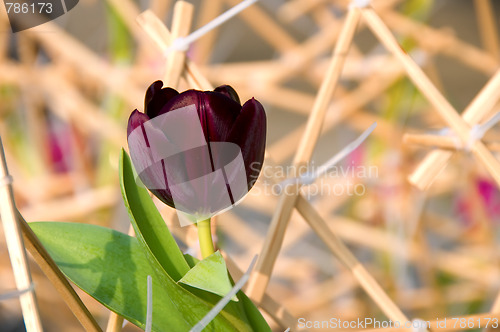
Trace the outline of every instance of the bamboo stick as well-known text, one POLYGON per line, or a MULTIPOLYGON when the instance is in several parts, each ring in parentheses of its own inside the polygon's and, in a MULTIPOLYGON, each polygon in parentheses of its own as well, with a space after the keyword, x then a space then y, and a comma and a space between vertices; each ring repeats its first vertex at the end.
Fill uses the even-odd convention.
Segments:
POLYGON ((28 33, 41 44, 52 57, 64 63, 68 63, 77 68, 82 72, 91 77, 95 82, 99 82, 124 99, 130 105, 134 107, 142 101, 144 97, 143 91, 138 88, 119 71, 112 67, 81 43, 72 37, 52 22, 43 23, 43 29, 51 30, 50 34, 44 32, 40 26, 34 27, 25 31, 28 33))
MULTIPOLYGON (((370 27, 380 40, 395 57, 402 63, 413 82, 434 106, 441 116, 451 127, 464 143, 468 142, 470 133, 470 127, 460 116, 447 100, 441 94, 413 60, 403 51, 394 37, 387 27, 376 13, 371 9, 363 9, 363 16, 370 27)), ((474 154, 483 164, 497 183, 500 185, 500 164, 480 140, 476 140, 472 145, 471 150, 474 154)))
POLYGON ((388 317, 392 320, 402 322, 409 320, 387 295, 376 281, 335 234, 326 225, 320 216, 302 196, 297 201, 297 209, 307 221, 311 227, 336 256, 352 273, 361 286, 384 313, 388 317))
POLYGON ((124 322, 124 318, 116 313, 111 311, 108 319, 108 323, 106 328, 106 332, 118 332, 122 330, 123 322, 124 322))
MULTIPOLYGON (((162 22, 155 14, 148 10, 142 13, 138 16, 137 21, 139 24, 158 47, 164 52, 169 47, 171 40, 169 31, 162 22)), ((205 78, 191 61, 187 58, 185 62, 185 68, 182 74, 187 80, 190 85, 198 89, 213 90, 213 88, 209 81, 205 78)))
POLYGON ((248 62, 230 63, 214 64, 208 67, 200 67, 200 69, 207 78, 208 79, 213 82, 223 83, 230 82, 234 85, 250 85, 249 77, 250 78, 254 77, 259 79, 259 89, 261 84, 265 84, 272 81, 273 77, 277 75, 286 75, 282 72, 288 71, 290 66, 279 58, 274 60, 267 60, 248 62))
MULTIPOLYGON (((355 9, 349 11, 342 31, 333 53, 330 67, 326 74, 318 94, 306 127, 305 133, 302 139, 293 163, 296 169, 305 164, 310 158, 321 130, 328 104, 339 79, 343 63, 356 29, 360 16, 359 10, 355 9)), ((282 244, 287 225, 298 195, 299 184, 285 188, 292 188, 291 194, 285 191, 281 195, 274 215, 263 247, 255 269, 249 281, 248 290, 249 297, 258 302, 261 301, 271 275, 273 267, 282 244)))
POLYGON ((41 243, 24 219, 20 213, 16 210, 16 217, 20 225, 25 241, 26 247, 29 252, 37 264, 50 281, 66 303, 72 312, 86 330, 90 332, 102 332, 102 330, 81 300, 75 291, 41 243))
POLYGON ((498 61, 486 52, 476 47, 462 41, 446 32, 437 30, 402 15, 391 10, 381 10, 380 14, 387 26, 396 32, 414 38, 419 44, 423 48, 429 52, 434 53, 440 53, 456 59, 470 67, 475 69, 487 75, 491 75, 498 69, 498 61))
MULTIPOLYGON (((170 39, 173 43, 175 39, 184 37, 188 35, 191 25, 194 8, 193 5, 185 1, 180 0, 175 3, 174 8, 170 39)), ((180 78, 184 69, 185 59, 185 51, 177 50, 172 50, 167 56, 166 71, 164 77, 164 85, 176 89, 179 83, 180 78)))
POLYGON ((293 294, 290 299, 285 299, 283 302, 294 312, 300 317, 304 317, 310 313, 319 310, 321 307, 326 306, 330 307, 333 299, 344 296, 355 290, 358 286, 349 271, 344 271, 339 274, 334 276, 315 286, 306 293, 307 297, 311 300, 305 301, 304 296, 297 296, 293 294))
MULTIPOLYGON (((213 47, 217 37, 218 29, 216 28, 208 33, 197 41, 195 45, 194 60, 198 65, 206 65, 209 61, 212 53, 213 47)), ((223 0, 203 0, 200 7, 198 20, 199 22, 198 28, 205 25, 216 17, 222 12, 223 6, 223 0)))
POLYGON ((320 30, 319 33, 315 34, 299 45, 282 54, 281 59, 286 66, 288 70, 279 72, 278 74, 272 77, 272 83, 282 82, 285 81, 302 70, 308 70, 310 64, 314 58, 329 50, 336 42, 344 23, 338 20, 334 20, 325 28, 320 30))
POLYGON ((312 10, 311 12, 311 16, 314 21, 318 27, 318 28, 323 29, 329 25, 332 21, 336 19, 335 15, 330 11, 325 9, 324 5, 323 7, 318 7, 312 10))
MULTIPOLYGON (((259 306, 267 313, 283 328, 295 326, 297 320, 289 313, 287 309, 266 293, 263 299, 259 306)), ((229 255, 224 251, 221 252, 226 262, 227 267, 231 276, 235 279, 240 279, 243 273, 229 255)))
MULTIPOLYGON (((465 110, 462 115, 463 119, 472 126, 477 124, 485 118, 496 104, 500 96, 500 69, 495 74, 481 90, 465 110)), ((428 188, 435 178, 442 170, 453 154, 451 151, 431 151, 415 169, 408 178, 409 182, 423 190, 428 188)))
POLYGON ((91 189, 81 192, 73 196, 69 196, 59 198, 25 207, 22 210, 23 214, 30 220, 51 220, 58 221, 73 220, 94 211, 107 207, 113 206, 119 199, 119 190, 113 185, 106 187, 91 189))
POLYGON ((165 14, 169 11, 171 4, 171 0, 151 0, 150 3, 150 10, 158 17, 162 20, 164 19, 165 14))
MULTIPOLYGON (((464 149, 463 144, 455 137, 437 135, 427 134, 403 134, 403 143, 410 144, 419 145, 423 147, 436 148, 453 151, 458 150, 464 149)), ((500 151, 500 142, 490 142, 486 144, 488 150, 497 152, 500 151)))
POLYGON ((490 0, 474 0, 474 3, 478 27, 479 27, 480 35, 483 46, 494 58, 498 60, 500 56, 500 51, 498 31, 497 23, 495 20, 494 9, 490 0))
POLYGON ((293 0, 285 3, 280 7, 277 13, 278 19, 279 19, 287 23, 289 23, 295 20, 302 15, 303 15, 310 11, 327 2, 327 0, 293 0))
POLYGON ((10 259, 18 291, 26 291, 19 296, 24 321, 28 332, 42 332, 43 330, 41 322, 35 293, 32 287, 32 281, 26 251, 18 222, 16 216, 16 208, 11 184, 12 178, 9 174, 3 149, 3 145, 0 138, 0 213, 10 259))
MULTIPOLYGON (((297 46, 297 42, 289 35, 287 31, 280 26, 267 14, 257 5, 254 5, 249 7, 238 15, 266 42, 277 50, 283 52, 291 49, 297 46)), ((231 6, 236 6, 241 0, 224 0, 231 6)))
MULTIPOLYGON (((323 132, 329 131, 342 121, 351 116, 355 112, 374 99, 378 97, 381 93, 387 89, 404 74, 404 70, 400 66, 389 68, 383 65, 384 71, 365 80, 354 90, 348 93, 339 99, 335 101, 330 105, 322 128, 323 132)), ((305 130, 305 125, 302 125, 274 143, 268 150, 273 157, 274 161, 279 164, 286 160, 296 149, 297 143, 305 130)))

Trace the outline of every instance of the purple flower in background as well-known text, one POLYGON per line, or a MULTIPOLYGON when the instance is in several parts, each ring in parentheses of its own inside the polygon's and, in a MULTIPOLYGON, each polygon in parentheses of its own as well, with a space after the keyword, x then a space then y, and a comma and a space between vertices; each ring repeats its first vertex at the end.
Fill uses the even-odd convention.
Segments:
MULTIPOLYGON (((478 177, 480 178, 475 179, 475 189, 479 195, 480 200, 477 202, 480 204, 479 208, 484 209, 484 212, 488 218, 497 223, 499 222, 500 208, 500 191, 494 182, 489 179, 478 177)), ((470 198, 468 192, 458 196, 456 203, 456 210, 460 218, 469 226, 470 226, 478 223, 475 216, 476 209, 478 208, 470 198)))
POLYGON ((500 212, 500 193, 495 183, 490 180, 482 178, 477 179, 477 188, 483 200, 486 209, 488 213, 492 218, 498 216, 500 212))
POLYGON ((144 185, 163 202, 189 215, 189 221, 196 222, 208 218, 238 203, 254 184, 260 172, 264 157, 266 134, 266 116, 262 105, 253 98, 249 100, 242 106, 235 90, 229 86, 221 86, 212 91, 188 90, 179 94, 175 89, 163 88, 162 81, 156 81, 147 90, 145 100, 145 113, 133 110, 128 123, 128 141, 131 158, 138 175, 144 185))

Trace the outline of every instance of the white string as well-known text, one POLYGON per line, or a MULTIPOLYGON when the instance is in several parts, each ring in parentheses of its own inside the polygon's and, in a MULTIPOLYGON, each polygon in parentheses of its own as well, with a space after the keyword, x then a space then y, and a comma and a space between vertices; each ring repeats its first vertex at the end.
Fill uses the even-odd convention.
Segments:
POLYGON ((250 272, 251 272, 255 264, 257 258, 256 254, 249 267, 245 273, 229 292, 208 312, 206 316, 201 319, 189 332, 201 332, 218 314, 229 302, 244 285, 248 280, 250 276, 250 272))
POLYGON ((30 286, 24 289, 20 290, 13 291, 2 294, 0 294, 0 301, 3 301, 18 297, 28 292, 30 292, 34 290, 34 284, 32 283, 31 282, 30 286))
POLYGON ((373 131, 376 127, 377 123, 375 122, 356 139, 343 148, 343 149, 314 171, 304 173, 297 178, 290 178, 283 181, 278 184, 281 190, 288 185, 295 183, 299 183, 303 185, 309 185, 315 182, 316 179, 321 176, 328 172, 332 167, 360 146, 367 138, 373 131))
POLYGON ((13 177, 11 175, 7 175, 2 178, 0 178, 0 187, 12 184, 13 182, 13 177))
POLYGON ((151 332, 152 326, 152 321, 153 301, 152 278, 149 274, 147 277, 147 304, 146 319, 145 332, 151 332))
POLYGON ((443 136, 447 136, 452 138, 456 150, 460 150, 463 149, 467 151, 470 151, 476 142, 476 141, 481 140, 488 130, 489 130, 499 122, 500 122, 500 112, 498 112, 482 124, 477 124, 472 127, 469 134, 469 138, 465 145, 463 144, 461 139, 455 134, 451 133, 450 128, 444 128, 438 131, 436 135, 443 136))
POLYGON ((471 128, 469 139, 465 147, 466 150, 470 151, 471 147, 472 148, 476 141, 481 140, 487 131, 497 124, 500 120, 500 112, 498 112, 484 123, 475 125, 471 128))
POLYGON ((352 0, 350 4, 349 3, 349 8, 363 8, 367 7, 371 4, 371 0, 352 0))
POLYGON ((453 142, 453 144, 456 150, 461 150, 463 146, 461 139, 453 133, 451 132, 450 128, 446 127, 447 128, 443 128, 437 131, 437 135, 445 137, 446 136, 451 138, 453 142))
POLYGON ((244 0, 237 5, 228 10, 217 17, 205 25, 185 37, 179 37, 174 40, 171 45, 164 53, 164 55, 167 55, 174 50, 179 51, 186 51, 190 44, 218 26, 224 23, 251 5, 259 0, 244 0))

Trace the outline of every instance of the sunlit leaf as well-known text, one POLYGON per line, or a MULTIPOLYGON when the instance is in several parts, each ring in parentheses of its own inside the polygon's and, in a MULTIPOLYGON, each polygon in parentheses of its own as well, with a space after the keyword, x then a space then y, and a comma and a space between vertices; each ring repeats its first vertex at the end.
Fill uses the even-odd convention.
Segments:
MULTIPOLYGON (((232 286, 229 278, 225 262, 219 251, 218 251, 200 261, 190 270, 187 272, 179 282, 200 289, 219 295, 223 297, 231 290, 232 286)), ((237 297, 233 297, 232 301, 238 301, 237 297)))

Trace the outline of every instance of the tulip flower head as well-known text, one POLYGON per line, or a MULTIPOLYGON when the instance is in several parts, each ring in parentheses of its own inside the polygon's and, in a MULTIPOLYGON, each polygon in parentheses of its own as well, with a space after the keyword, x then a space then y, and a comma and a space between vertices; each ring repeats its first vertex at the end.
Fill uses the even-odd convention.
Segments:
POLYGON ((229 86, 221 86, 212 91, 204 91, 190 90, 180 93, 170 88, 163 88, 162 81, 156 81, 148 88, 145 98, 145 112, 133 111, 128 121, 128 142, 130 155, 139 179, 157 197, 166 204, 177 210, 181 226, 207 219, 236 205, 248 192, 255 182, 261 170, 264 157, 266 134, 266 116, 262 105, 252 98, 241 106, 237 92, 229 86))

